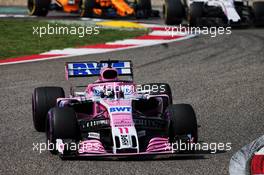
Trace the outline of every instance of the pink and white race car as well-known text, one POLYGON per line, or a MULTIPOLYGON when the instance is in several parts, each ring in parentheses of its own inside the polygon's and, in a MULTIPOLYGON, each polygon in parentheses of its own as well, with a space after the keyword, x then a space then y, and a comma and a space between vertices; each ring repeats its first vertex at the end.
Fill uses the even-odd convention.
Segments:
POLYGON ((88 84, 83 92, 75 92, 72 87, 69 97, 65 97, 64 89, 60 87, 39 87, 35 89, 32 97, 33 119, 35 129, 40 132, 46 132, 48 147, 52 154, 58 154, 62 157, 96 157, 146 155, 172 154, 178 152, 171 143, 197 143, 198 137, 196 116, 192 106, 187 104, 172 104, 172 96, 170 86, 164 83, 153 83, 140 85, 136 85, 133 80, 133 69, 131 61, 112 61, 91 62, 70 62, 66 63, 66 78, 99 76, 94 83, 88 84), (120 79, 125 76, 129 80, 120 79))

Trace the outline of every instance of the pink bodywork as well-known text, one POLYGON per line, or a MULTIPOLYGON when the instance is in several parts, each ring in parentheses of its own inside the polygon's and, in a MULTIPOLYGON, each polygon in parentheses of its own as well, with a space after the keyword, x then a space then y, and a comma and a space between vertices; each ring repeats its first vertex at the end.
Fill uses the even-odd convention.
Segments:
MULTIPOLYGON (((103 98, 100 99, 100 103, 93 103, 93 109, 94 113, 91 115, 80 114, 78 117, 83 119, 84 118, 92 119, 103 111, 107 111, 113 107, 121 107, 126 108, 131 110, 121 112, 120 111, 116 112, 111 112, 111 120, 110 124, 112 128, 117 128, 119 134, 129 133, 130 132, 128 128, 134 126, 132 114, 132 102, 131 98, 125 98, 117 98, 113 99, 103 98)), ((138 95, 136 91, 136 85, 132 82, 123 81, 118 81, 118 77, 111 79, 106 79, 102 76, 105 71, 109 70, 114 68, 102 68, 100 76, 96 82, 87 86, 85 90, 85 98, 87 99, 91 99, 95 98, 95 90, 98 88, 112 87, 114 90, 118 87, 129 87, 129 97, 135 97, 138 95)), ((118 155, 127 155, 150 154, 154 153, 157 154, 172 153, 168 138, 155 137, 150 140, 145 152, 131 153, 118 153, 118 155)), ((82 156, 93 156, 94 154, 103 156, 112 155, 114 153, 109 153, 103 146, 100 140, 94 139, 80 141, 78 153, 82 156)), ((58 104, 65 101, 74 99, 80 101, 84 98, 79 96, 71 98, 58 98, 57 101, 58 104)), ((109 112, 104 112, 103 114, 105 118, 110 118, 109 112)))

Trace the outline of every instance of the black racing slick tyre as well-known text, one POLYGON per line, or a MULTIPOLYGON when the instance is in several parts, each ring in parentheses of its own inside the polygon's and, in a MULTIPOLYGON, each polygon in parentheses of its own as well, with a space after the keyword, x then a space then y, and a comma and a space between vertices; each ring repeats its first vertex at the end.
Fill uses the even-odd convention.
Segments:
POLYGON ((64 90, 60 87, 40 87, 35 89, 32 95, 32 106, 33 122, 35 129, 40 132, 44 132, 45 130, 45 122, 46 116, 50 108, 55 107, 57 98, 64 98, 65 96, 64 90))
POLYGON ((72 108, 66 107, 60 108, 57 107, 50 109, 47 116, 46 125, 46 136, 49 147, 49 149, 52 154, 56 154, 57 153, 57 149, 56 140, 59 139, 68 139, 76 141, 79 137, 78 132, 79 134, 79 129, 76 114, 74 110, 72 108))
POLYGON ((198 129, 196 116, 194 110, 192 106, 188 104, 176 104, 169 107, 169 112, 171 115, 172 116, 170 126, 170 139, 171 141, 174 140, 175 136, 187 135, 191 134, 194 140, 192 141, 195 143, 197 143, 198 139, 198 129))
POLYGON ((82 0, 81 7, 81 15, 79 16, 84 17, 92 17, 94 16, 93 11, 94 6, 95 8, 95 0, 82 0))
POLYGON ((255 19, 254 19, 256 27, 257 26, 264 26, 264 2, 254 2, 253 5, 253 11, 255 19))
POLYGON ((240 26, 238 27, 249 27, 252 23, 252 19, 251 21, 252 17, 251 8, 249 6, 245 6, 242 1, 240 2, 236 1, 234 2, 235 8, 236 10, 241 19, 240 20, 237 24, 240 26))
POLYGON ((199 20, 202 18, 203 14, 203 3, 197 2, 195 2, 191 4, 190 7, 188 17, 188 19, 190 26, 199 26, 200 24, 199 25, 199 20))
POLYGON ((172 104, 173 103, 173 99, 171 89, 169 85, 170 84, 164 83, 147 83, 149 84, 144 84, 141 86, 142 90, 149 91, 150 93, 150 95, 155 95, 164 94, 168 95, 169 99, 169 104, 172 104))
POLYGON ((137 10, 139 10, 143 12, 144 17, 150 17, 152 12, 152 9, 151 0, 136 0, 137 8, 137 10))
POLYGON ((27 6, 28 6, 29 15, 40 16, 46 16, 48 14, 50 3, 51 5, 51 0, 28 0, 27 6))
POLYGON ((181 24, 182 21, 185 16, 185 12, 184 7, 181 2, 181 0, 165 0, 164 8, 163 8, 164 10, 163 15, 164 13, 165 24, 170 25, 177 25, 181 24))

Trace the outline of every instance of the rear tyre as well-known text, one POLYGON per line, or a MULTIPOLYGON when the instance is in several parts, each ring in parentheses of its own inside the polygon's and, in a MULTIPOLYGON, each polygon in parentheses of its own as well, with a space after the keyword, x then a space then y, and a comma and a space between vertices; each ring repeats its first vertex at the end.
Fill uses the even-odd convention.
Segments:
POLYGON ((181 24, 182 21, 185 15, 185 12, 184 7, 181 2, 181 0, 165 0, 164 9, 164 14, 165 24, 170 25, 177 25, 181 24))
POLYGON ((169 104, 171 105, 173 102, 171 89, 169 85, 170 84, 164 83, 150 83, 148 84, 143 84, 142 87, 143 90, 147 90, 148 91, 152 89, 154 91, 150 91, 150 95, 157 95, 164 94, 168 95, 169 99, 169 104))
POLYGON ((264 2, 254 2, 253 5, 253 11, 255 19, 254 22, 255 20, 255 25, 258 26, 263 26, 264 24, 264 2))
POLYGON ((28 4, 27 2, 28 7, 29 15, 42 16, 46 16, 48 13, 49 7, 51 3, 51 0, 28 0, 28 4))
POLYGON ((33 94, 32 95, 32 106, 33 122, 35 129, 40 132, 44 132, 45 130, 45 122, 46 116, 50 108, 56 106, 56 102, 57 98, 64 98, 65 96, 64 90, 60 87, 40 87, 35 89, 33 94))
POLYGON ((75 112, 72 108, 67 107, 61 108, 56 107, 49 110, 46 122, 46 137, 49 145, 49 149, 52 154, 56 154, 58 152, 57 149, 56 140, 59 139, 70 139, 76 141, 77 141, 78 137, 79 137, 78 133, 79 129, 77 120, 75 112))
POLYGON ((93 14, 93 9, 95 6, 95 0, 82 0, 81 7, 81 17, 91 17, 95 16, 93 14))
POLYGON ((152 9, 151 0, 137 0, 136 2, 137 6, 137 10, 142 11, 143 15, 143 17, 151 17, 152 9))
POLYGON ((176 135, 177 136, 192 134, 190 135, 194 138, 193 142, 196 143, 197 143, 198 139, 198 129, 196 116, 194 110, 192 106, 188 104, 177 104, 170 107, 169 108, 169 112, 171 115, 172 116, 170 126, 170 141, 174 141, 176 135))

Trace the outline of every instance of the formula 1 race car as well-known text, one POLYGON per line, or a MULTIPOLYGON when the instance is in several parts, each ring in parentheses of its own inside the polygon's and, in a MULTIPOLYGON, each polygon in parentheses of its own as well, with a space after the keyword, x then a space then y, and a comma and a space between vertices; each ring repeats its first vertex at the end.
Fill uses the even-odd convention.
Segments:
POLYGON ((99 76, 95 82, 87 85, 84 91, 79 92, 75 91, 76 86, 71 88, 69 97, 65 97, 64 90, 60 87, 40 87, 35 89, 32 97, 33 119, 35 129, 40 132, 46 132, 48 147, 51 153, 55 154, 59 153, 62 158, 79 157, 94 157, 148 155, 171 154, 179 151, 173 148, 171 143, 197 143, 198 138, 197 123, 195 112, 190 104, 172 104, 172 96, 170 86, 164 83, 153 83, 140 85, 136 85, 133 81, 133 71, 131 61, 111 61, 89 62, 72 62, 66 63, 66 72, 67 78, 99 76), (119 78, 124 76, 123 80, 119 78))
POLYGON ((152 10, 151 4, 151 0, 138 0, 134 2, 130 2, 123 0, 53 0, 55 1, 47 0, 28 0, 29 15, 42 16, 46 16, 49 10, 60 10, 69 13, 80 13, 80 17, 98 17, 96 16, 111 17, 117 16, 124 17, 128 16, 145 17, 149 17, 152 15, 156 16, 158 15, 157 11, 152 10))
POLYGON ((165 3, 163 7, 164 18, 167 25, 177 25, 182 23, 183 19, 187 20, 191 26, 198 26, 203 25, 209 21, 214 25, 224 24, 225 25, 249 25, 253 23, 257 25, 262 25, 264 21, 264 0, 165 0, 165 3))

